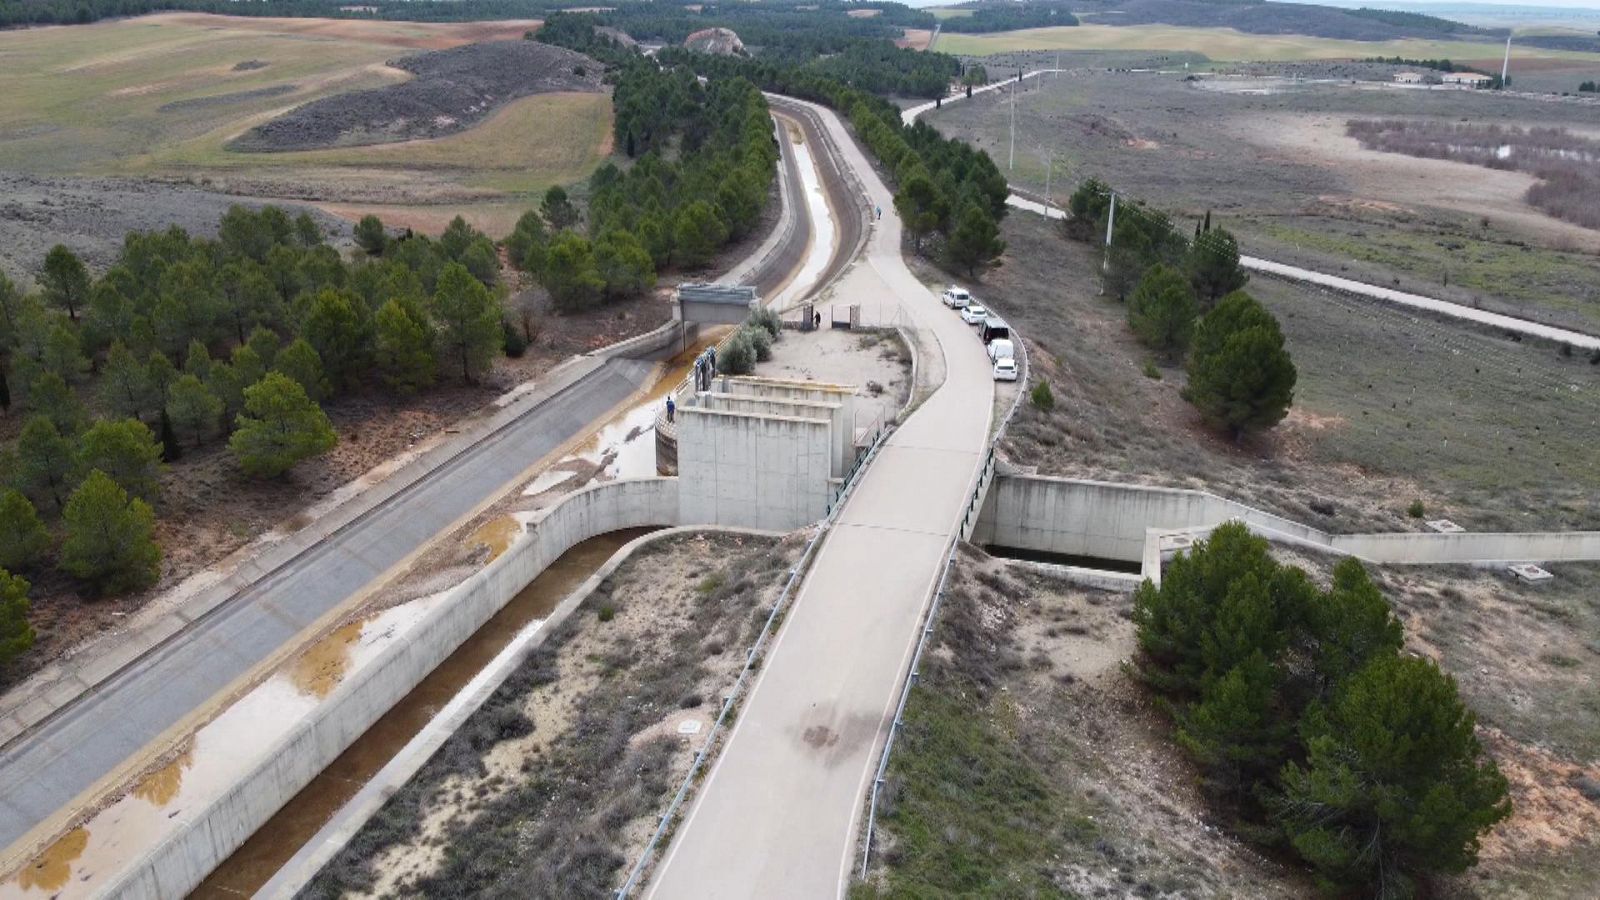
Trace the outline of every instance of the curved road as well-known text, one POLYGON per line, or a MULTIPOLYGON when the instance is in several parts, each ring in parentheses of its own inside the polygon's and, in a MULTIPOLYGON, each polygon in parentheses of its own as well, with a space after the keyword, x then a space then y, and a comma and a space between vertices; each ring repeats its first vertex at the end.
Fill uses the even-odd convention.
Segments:
POLYGON ((845 892, 862 804, 940 567, 979 474, 993 410, 993 384, 988 361, 978 336, 911 274, 901 255, 901 224, 893 211, 892 196, 832 111, 790 100, 808 111, 814 127, 825 128, 834 151, 885 215, 871 228, 863 256, 835 286, 840 302, 898 303, 902 317, 938 338, 948 377, 890 438, 854 489, 810 568, 714 766, 710 769, 648 888, 650 898, 834 897, 845 892))
MULTIPOLYGON (((12 870, 58 832, 77 812, 118 788, 150 757, 198 723, 203 709, 257 675, 321 624, 430 543, 522 478, 530 466, 577 435, 601 423, 612 410, 647 385, 657 369, 650 360, 584 359, 579 380, 545 397, 529 397, 485 426, 485 433, 437 459, 437 467, 417 472, 410 484, 293 557, 269 568, 250 562, 240 567, 250 583, 180 631, 144 652, 9 742, 0 755, 0 837, 6 871, 12 870)), ((790 228, 776 247, 766 243, 744 280, 768 288, 784 282, 804 250, 807 228, 790 228)), ((791 197, 797 190, 792 152, 784 151, 783 177, 791 197)), ((797 204, 786 204, 785 215, 797 215, 797 204)))

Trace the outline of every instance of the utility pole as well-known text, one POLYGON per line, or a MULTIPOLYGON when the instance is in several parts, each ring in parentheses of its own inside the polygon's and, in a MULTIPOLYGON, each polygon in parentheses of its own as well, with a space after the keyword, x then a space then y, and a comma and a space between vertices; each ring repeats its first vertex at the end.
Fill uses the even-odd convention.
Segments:
POLYGON ((1015 125, 1017 84, 1014 84, 1011 96, 1010 137, 1010 143, 1008 167, 1008 171, 1014 171, 1015 143, 1015 125))
POLYGON ((1502 89, 1506 86, 1508 76, 1509 60, 1509 56, 1511 48, 1511 35, 1508 33, 1505 50, 1501 79, 1501 85, 1502 89))
POLYGON ((1108 214, 1108 221, 1105 240, 1105 252, 1103 256, 1102 271, 1103 275, 1100 285, 1100 296, 1105 294, 1105 276, 1109 274, 1109 251, 1111 244, 1115 216, 1117 195, 1113 192, 1111 198, 1108 214))

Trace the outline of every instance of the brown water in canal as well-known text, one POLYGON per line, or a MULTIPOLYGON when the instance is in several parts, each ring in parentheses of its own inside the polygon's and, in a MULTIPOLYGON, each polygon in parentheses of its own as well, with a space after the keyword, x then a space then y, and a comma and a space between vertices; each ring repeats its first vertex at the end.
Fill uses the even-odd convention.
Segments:
POLYGON ((391 760, 423 727, 529 623, 546 618, 558 603, 578 587, 626 543, 657 529, 637 528, 606 533, 575 545, 537 577, 285 806, 200 885, 191 896, 198 898, 248 898, 268 880, 380 769, 391 760))

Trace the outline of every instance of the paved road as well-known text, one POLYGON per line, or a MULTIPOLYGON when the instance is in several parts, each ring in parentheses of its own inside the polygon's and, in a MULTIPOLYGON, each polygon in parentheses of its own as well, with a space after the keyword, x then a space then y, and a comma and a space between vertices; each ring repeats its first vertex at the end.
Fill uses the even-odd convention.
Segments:
POLYGON ((932 588, 977 477, 994 406, 990 368, 977 335, 911 274, 900 255, 901 229, 889 193, 832 113, 813 107, 835 137, 844 159, 885 213, 868 238, 864 257, 837 286, 839 301, 898 299, 906 317, 938 337, 949 372, 944 384, 895 432, 852 494, 817 557, 720 754, 647 890, 653 898, 833 897, 843 892, 851 866, 858 815, 932 588))
MULTIPOLYGON (((656 367, 649 361, 616 359, 604 362, 592 374, 540 404, 275 571, 266 573, 175 637, 149 651, 8 744, 0 756, 0 846, 10 858, 26 848, 16 842, 27 836, 29 845, 48 837, 39 826, 59 820, 58 813, 81 806, 132 758, 329 612, 334 610, 510 483, 540 458, 594 425, 649 381, 656 367)), ((768 290, 787 280, 806 247, 806 229, 797 228, 792 235, 765 244, 758 263, 741 267, 746 281, 768 290)), ((783 176, 791 192, 797 177, 792 153, 784 152, 783 176)))
POLYGON ((302 631, 511 482, 529 466, 643 388, 655 369, 649 361, 611 360, 592 375, 538 407, 296 560, 293 566, 267 576, 172 641, 155 650, 15 743, 0 759, 0 844, 9 846, 302 631))

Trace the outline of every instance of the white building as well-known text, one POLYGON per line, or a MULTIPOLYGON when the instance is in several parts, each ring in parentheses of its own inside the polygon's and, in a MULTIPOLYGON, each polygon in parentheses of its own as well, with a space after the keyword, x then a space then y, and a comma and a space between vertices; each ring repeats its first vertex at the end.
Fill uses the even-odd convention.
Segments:
POLYGON ((1441 80, 1444 84, 1453 85, 1477 89, 1489 87, 1493 81, 1492 76, 1470 72, 1446 73, 1441 80))
POLYGON ((1419 84, 1424 83, 1425 79, 1421 72, 1404 71, 1393 74, 1394 82, 1405 84, 1419 84))

